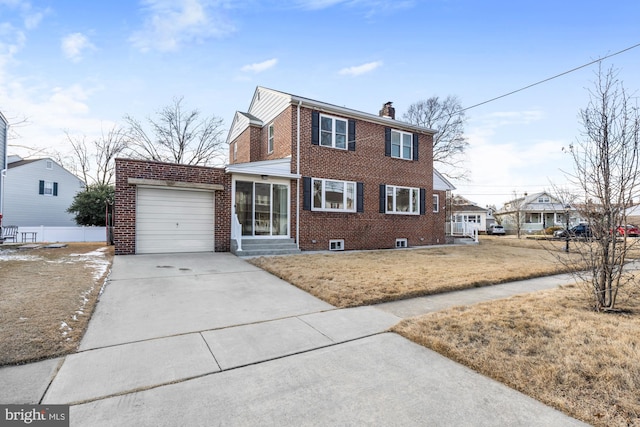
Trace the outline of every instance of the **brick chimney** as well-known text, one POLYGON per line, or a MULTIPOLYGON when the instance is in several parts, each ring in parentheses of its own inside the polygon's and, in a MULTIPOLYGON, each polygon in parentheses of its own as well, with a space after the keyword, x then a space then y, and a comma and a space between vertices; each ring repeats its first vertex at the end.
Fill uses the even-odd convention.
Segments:
POLYGON ((392 102, 386 102, 383 106, 379 112, 379 116, 388 118, 395 119, 395 108, 392 107, 392 102))

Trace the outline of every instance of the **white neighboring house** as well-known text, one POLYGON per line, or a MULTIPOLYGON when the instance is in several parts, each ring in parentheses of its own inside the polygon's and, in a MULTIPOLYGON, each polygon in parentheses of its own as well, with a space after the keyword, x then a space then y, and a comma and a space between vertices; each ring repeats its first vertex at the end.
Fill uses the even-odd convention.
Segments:
POLYGON ((492 208, 484 208, 469 200, 460 195, 454 195, 451 200, 452 223, 457 224, 463 223, 472 224, 481 232, 485 232, 488 227, 495 222, 492 208))
POLYGON ((540 192, 530 195, 525 192, 524 196, 507 202, 500 211, 494 213, 495 216, 500 218, 502 224, 508 232, 516 232, 519 219, 521 232, 526 233, 532 233, 540 231, 553 226, 557 226, 562 227, 566 226, 568 212, 570 226, 580 223, 582 220, 579 213, 574 206, 564 204, 559 200, 546 192, 540 192))
POLYGON ((84 182, 50 158, 24 160, 18 156, 9 156, 5 181, 3 208, 3 224, 23 227, 44 226, 55 227, 76 226, 73 214, 67 212, 76 194, 84 189, 84 182))

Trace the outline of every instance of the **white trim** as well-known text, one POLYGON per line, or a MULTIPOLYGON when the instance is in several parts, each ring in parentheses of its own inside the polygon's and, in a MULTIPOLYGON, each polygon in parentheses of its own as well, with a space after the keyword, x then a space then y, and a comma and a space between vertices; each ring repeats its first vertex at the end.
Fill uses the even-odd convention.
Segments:
POLYGON ((357 202, 358 198, 357 189, 357 182, 322 178, 311 178, 311 192, 312 190, 311 199, 311 210, 314 211, 338 212, 355 213, 357 210, 357 202), (343 199, 342 203, 345 208, 332 208, 326 206, 326 185, 328 181, 330 182, 343 183, 343 199), (321 182, 321 207, 315 207, 315 182, 321 182), (347 208, 348 193, 347 188, 348 184, 353 185, 353 198, 352 203, 353 205, 351 209, 347 208))
POLYGON ((407 248, 408 246, 408 239, 406 238, 396 238, 395 243, 395 247, 398 248, 407 248))
POLYGON ((329 115, 325 114, 319 114, 319 124, 318 129, 319 133, 318 138, 318 145, 322 147, 326 147, 331 148, 342 150, 347 150, 349 141, 348 140, 348 119, 343 118, 329 115), (332 124, 331 127, 331 145, 322 145, 322 136, 323 132, 322 125, 322 118, 330 119, 332 124), (340 147, 336 146, 336 140, 337 132, 336 127, 337 120, 345 123, 344 143, 344 147, 340 147))
POLYGON ((391 185, 385 185, 385 214, 408 215, 420 215, 420 188, 414 187, 410 187, 391 185), (404 212, 400 211, 397 211, 396 206, 397 205, 396 200, 397 195, 396 190, 399 189, 406 189, 411 191, 409 195, 410 199, 410 208, 413 208, 413 204, 412 193, 417 190, 417 200, 418 202, 416 211, 408 211, 404 212), (390 188, 394 188, 393 195, 393 210, 389 210, 388 205, 388 193, 390 188))

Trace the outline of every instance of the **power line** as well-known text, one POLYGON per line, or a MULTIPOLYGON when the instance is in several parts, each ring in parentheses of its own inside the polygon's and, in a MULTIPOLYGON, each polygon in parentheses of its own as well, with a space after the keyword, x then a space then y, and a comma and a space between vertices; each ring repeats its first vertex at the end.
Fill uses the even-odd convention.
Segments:
POLYGON ((458 110, 455 114, 483 105, 519 92, 541 84, 589 66, 625 52, 640 46, 640 43, 634 45, 598 59, 553 76, 521 88, 499 96, 490 99, 474 105, 458 110))

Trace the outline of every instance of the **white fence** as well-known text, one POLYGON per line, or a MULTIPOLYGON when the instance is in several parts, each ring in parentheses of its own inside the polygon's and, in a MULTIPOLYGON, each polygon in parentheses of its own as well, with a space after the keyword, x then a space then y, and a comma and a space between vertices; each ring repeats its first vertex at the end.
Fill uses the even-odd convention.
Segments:
POLYGON ((20 226, 18 229, 17 242, 29 242, 47 243, 62 242, 107 242, 106 227, 49 227, 45 226, 25 227, 20 226))

